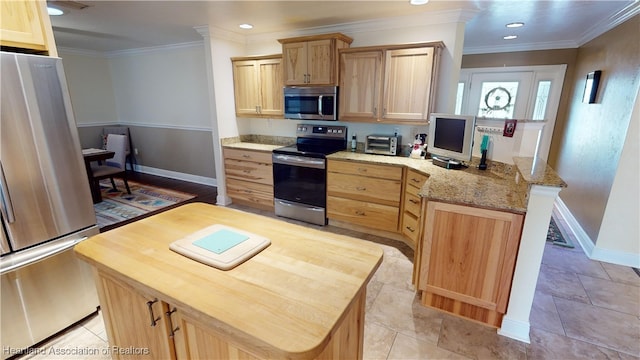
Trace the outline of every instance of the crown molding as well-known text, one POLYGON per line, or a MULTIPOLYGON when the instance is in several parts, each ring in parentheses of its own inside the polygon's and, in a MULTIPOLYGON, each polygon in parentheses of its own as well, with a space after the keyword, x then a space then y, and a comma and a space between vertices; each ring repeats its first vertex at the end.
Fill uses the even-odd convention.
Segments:
POLYGON ((352 34, 375 31, 381 31, 441 24, 446 24, 462 22, 466 23, 478 14, 480 10, 462 9, 424 13, 354 22, 307 28, 291 31, 274 32, 266 34, 247 35, 247 43, 260 43, 271 40, 275 38, 282 38, 338 32, 352 34))
POLYGON ((213 26, 205 25, 194 27, 194 30, 200 34, 204 38, 214 38, 239 43, 244 45, 247 41, 247 36, 213 26))
POLYGON ((203 40, 190 42, 173 44, 141 48, 113 51, 105 52, 106 57, 116 57, 132 55, 162 51, 179 49, 203 46, 203 40))
POLYGON ((496 53, 532 51, 544 50, 563 49, 578 48, 579 44, 572 41, 560 41, 556 42, 530 43, 525 44, 509 45, 497 45, 473 47, 463 47, 463 55, 485 54, 496 53))
POLYGON ((637 0, 632 3, 621 10, 617 13, 601 21, 586 31, 578 41, 578 45, 581 46, 619 25, 631 18, 639 14, 640 14, 640 1, 637 0))
POLYGON ((57 49, 59 53, 61 52, 69 54, 82 56, 93 57, 102 58, 106 57, 106 53, 104 52, 84 49, 80 49, 65 47, 57 47, 57 49))

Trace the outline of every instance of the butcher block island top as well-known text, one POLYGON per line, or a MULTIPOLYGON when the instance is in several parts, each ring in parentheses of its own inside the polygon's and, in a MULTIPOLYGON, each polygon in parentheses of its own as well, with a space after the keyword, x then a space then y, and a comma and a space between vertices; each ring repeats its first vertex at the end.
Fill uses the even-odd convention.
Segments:
MULTIPOLYGON (((197 319, 198 324, 256 358, 279 358, 362 357, 362 343, 366 286, 382 260, 383 253, 380 247, 372 243, 346 236, 321 231, 254 214, 203 203, 190 203, 95 236, 75 246, 76 254, 95 268, 102 308, 109 305, 105 294, 100 291, 101 275, 115 279, 140 292, 167 304, 188 318, 197 319), (168 244, 214 224, 220 224, 250 232, 271 240, 269 246, 237 267, 224 271, 198 262, 170 250, 168 244)), ((186 353, 179 344, 193 345, 192 339, 178 341, 179 336, 191 336, 183 329, 176 331, 175 354, 186 353)), ((108 325, 109 308, 104 310, 108 333, 118 324, 108 325)))

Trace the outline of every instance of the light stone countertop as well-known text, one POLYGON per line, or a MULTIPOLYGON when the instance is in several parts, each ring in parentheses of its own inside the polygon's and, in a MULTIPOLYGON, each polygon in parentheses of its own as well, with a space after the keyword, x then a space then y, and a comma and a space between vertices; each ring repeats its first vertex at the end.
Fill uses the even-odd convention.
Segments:
POLYGON ((283 145, 262 144, 258 143, 244 142, 235 142, 237 143, 225 144, 222 146, 226 148, 244 149, 258 151, 270 152, 278 148, 283 147, 283 145))
MULTIPOLYGON (((415 159, 399 156, 387 156, 366 154, 361 152, 341 151, 327 156, 327 159, 390 165, 410 168, 429 176, 419 194, 428 199, 450 203, 474 206, 517 213, 526 213, 529 189, 531 185, 539 185, 565 188, 567 184, 543 160, 524 157, 514 157, 514 165, 488 161, 489 166, 487 170, 476 169, 480 159, 474 158, 468 168, 457 170, 446 169, 432 164, 431 160, 415 159)), ((223 145, 227 147, 254 150, 270 151, 283 145, 260 144, 247 142, 237 142, 223 145)))

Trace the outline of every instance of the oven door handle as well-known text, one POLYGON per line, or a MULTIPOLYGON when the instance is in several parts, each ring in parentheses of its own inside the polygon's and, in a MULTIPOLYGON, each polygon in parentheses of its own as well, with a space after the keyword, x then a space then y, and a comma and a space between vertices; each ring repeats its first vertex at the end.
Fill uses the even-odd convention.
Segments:
POLYGON ((325 160, 300 156, 293 155, 277 154, 273 154, 273 163, 287 165, 304 167, 321 169, 325 169, 325 160))
POLYGON ((323 95, 319 95, 318 104, 318 115, 323 115, 323 95))

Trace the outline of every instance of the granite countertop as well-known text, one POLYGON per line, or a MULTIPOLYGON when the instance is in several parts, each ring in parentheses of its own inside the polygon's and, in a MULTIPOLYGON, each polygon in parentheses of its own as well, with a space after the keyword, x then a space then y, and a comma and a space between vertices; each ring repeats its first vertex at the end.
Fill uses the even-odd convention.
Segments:
POLYGON ((282 145, 262 144, 258 143, 244 142, 237 142, 235 143, 227 144, 223 144, 223 147, 228 148, 244 149, 257 151, 261 151, 270 152, 277 148, 284 146, 282 145))
MULTIPOLYGON (((419 194, 427 199, 524 214, 527 208, 528 194, 531 185, 539 185, 565 188, 567 184, 543 160, 526 157, 514 157, 514 165, 488 161, 489 166, 487 170, 476 169, 480 159, 474 157, 468 168, 457 170, 446 169, 432 164, 431 160, 415 159, 399 156, 387 156, 366 154, 362 152, 341 151, 327 156, 327 159, 373 163, 410 168, 429 176, 419 194)), ((269 151, 283 145, 270 145, 245 142, 237 142, 223 145, 229 147, 269 151)))
POLYGON ((405 166, 430 176, 422 187, 419 195, 427 199, 445 202, 520 213, 525 213, 528 187, 524 180, 516 184, 516 175, 518 171, 515 166, 501 163, 493 163, 485 171, 477 169, 478 160, 474 159, 468 168, 457 170, 446 169, 432 164, 430 160, 414 159, 406 157, 373 155, 355 152, 344 151, 328 155, 327 159, 377 163, 389 165, 405 166))

